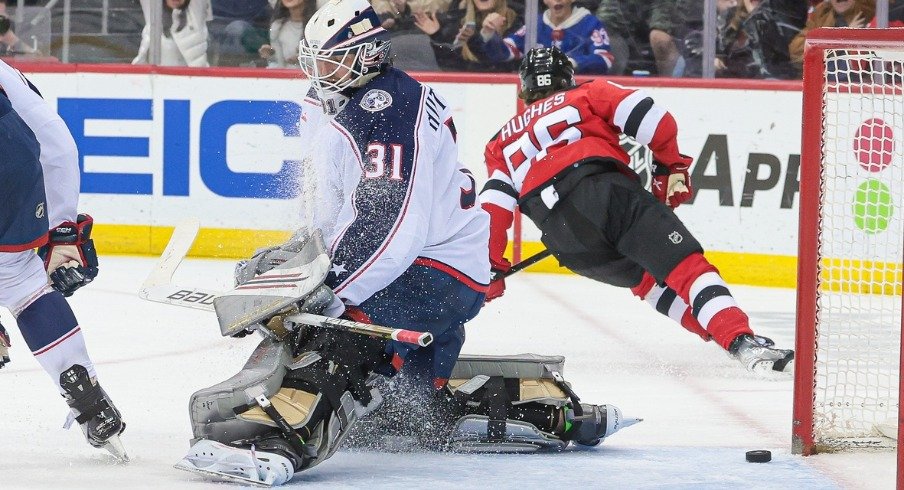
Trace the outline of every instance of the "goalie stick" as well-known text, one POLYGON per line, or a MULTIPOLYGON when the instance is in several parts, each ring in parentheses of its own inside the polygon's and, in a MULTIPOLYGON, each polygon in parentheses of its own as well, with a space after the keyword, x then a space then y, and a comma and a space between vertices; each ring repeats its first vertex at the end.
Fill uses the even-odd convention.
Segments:
MULTIPOLYGON (((172 283, 173 275, 191 247, 200 228, 200 222, 192 217, 177 224, 166 248, 150 273, 140 287, 138 293, 140 298, 148 301, 214 312, 213 301, 224 292, 198 287, 186 287, 172 283)), ((287 315, 286 319, 295 323, 356 333, 376 336, 381 338, 426 347, 434 340, 429 332, 421 332, 369 324, 307 313, 287 315)))

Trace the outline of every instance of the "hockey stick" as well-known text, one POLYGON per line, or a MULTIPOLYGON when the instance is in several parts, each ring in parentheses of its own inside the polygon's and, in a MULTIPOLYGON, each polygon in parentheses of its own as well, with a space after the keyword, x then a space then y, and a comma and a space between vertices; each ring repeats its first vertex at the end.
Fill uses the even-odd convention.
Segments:
POLYGON ((364 323, 344 319, 328 317, 306 313, 297 313, 286 317, 287 320, 303 324, 368 335, 375 335, 381 338, 394 340, 423 347, 430 345, 433 340, 432 335, 428 332, 420 332, 403 329, 399 329, 364 323))
POLYGON ((189 218, 177 224, 167 245, 154 267, 139 289, 138 293, 139 297, 145 300, 178 305, 213 311, 213 294, 205 292, 203 300, 198 299, 185 301, 185 298, 194 297, 194 291, 185 290, 175 291, 171 281, 174 273, 185 257, 194 241, 200 228, 200 221, 196 218, 189 218))
MULTIPOLYGON (((188 288, 172 284, 172 277, 193 243, 200 227, 198 219, 190 219, 179 223, 175 228, 172 237, 157 263, 139 289, 138 294, 140 298, 149 301, 210 311, 214 311, 213 300, 224 292, 201 288, 188 288)), ((425 347, 431 344, 433 340, 431 333, 400 329, 305 313, 289 315, 287 319, 296 323, 374 336, 381 338, 425 347)))
POLYGON ((491 281, 509 277, 510 276, 525 269, 550 256, 551 252, 547 249, 545 249, 533 255, 513 266, 505 273, 494 272, 491 281))

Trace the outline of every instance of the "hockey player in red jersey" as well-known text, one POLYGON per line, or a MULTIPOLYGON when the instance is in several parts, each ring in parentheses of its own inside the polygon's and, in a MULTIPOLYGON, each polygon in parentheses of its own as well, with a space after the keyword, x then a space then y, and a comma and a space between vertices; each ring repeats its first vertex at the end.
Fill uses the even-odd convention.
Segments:
POLYGON ((554 48, 533 48, 522 61, 520 72, 525 109, 506 123, 486 147, 485 155, 489 178, 481 193, 482 206, 491 216, 490 261, 495 274, 486 297, 488 301, 503 295, 505 284, 501 274, 512 266, 503 256, 516 206, 540 228, 544 245, 561 264, 579 274, 612 285, 624 287, 705 340, 713 339, 753 372, 791 372, 794 351, 774 348, 771 340, 753 334, 746 314, 739 308, 718 271, 704 256, 702 247, 671 209, 691 198, 693 192, 688 172, 692 159, 678 152, 676 120, 642 91, 630 89, 602 79, 575 86, 573 68, 565 54, 554 48), (652 194, 643 188, 637 175, 627 165, 629 158, 619 144, 619 135, 623 133, 650 147, 655 160, 652 176, 652 194))

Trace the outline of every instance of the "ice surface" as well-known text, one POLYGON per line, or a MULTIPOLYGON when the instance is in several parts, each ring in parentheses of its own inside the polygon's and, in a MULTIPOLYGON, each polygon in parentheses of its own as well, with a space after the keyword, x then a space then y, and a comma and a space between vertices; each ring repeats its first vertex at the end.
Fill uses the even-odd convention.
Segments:
MULTIPOLYGON (((596 448, 559 454, 529 455, 487 455, 342 452, 313 470, 297 475, 289 485, 324 488, 690 488, 893 488, 895 467, 892 453, 825 455, 807 458, 790 455, 792 381, 758 381, 713 344, 705 344, 624 291, 572 276, 521 274, 510 279, 507 295, 491 304, 468 327, 467 353, 502 354, 529 352, 566 355, 565 373, 585 402, 617 404, 626 414, 643 417, 645 422, 620 432, 596 448), (745 463, 745 450, 770 449, 774 460, 767 464, 745 463)), ((241 368, 257 340, 221 338, 213 314, 141 301, 135 291, 153 265, 154 258, 102 257, 99 279, 71 298, 103 385, 123 413, 128 426, 122 437, 133 463, 117 466, 107 454, 89 447, 78 430, 63 431, 67 407, 26 347, 6 310, 0 314, 12 337, 11 364, 0 371, 0 489, 37 488, 156 488, 177 489, 228 488, 171 468, 187 450, 190 433, 187 408, 190 393, 225 379, 241 368)), ((793 345, 794 291, 736 286, 731 289, 752 318, 756 332, 773 338, 780 347, 793 345)), ((176 282, 226 289, 231 283, 233 262, 220 260, 187 260, 176 275, 176 282)))

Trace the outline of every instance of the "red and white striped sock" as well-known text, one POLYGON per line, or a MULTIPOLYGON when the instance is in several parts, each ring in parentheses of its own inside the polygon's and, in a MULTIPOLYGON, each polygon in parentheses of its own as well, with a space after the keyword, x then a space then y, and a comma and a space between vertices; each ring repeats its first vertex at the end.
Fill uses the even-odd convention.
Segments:
POLYGON ((717 343, 727 350, 729 345, 739 334, 753 334, 747 316, 738 306, 727 285, 716 268, 699 252, 684 258, 666 278, 666 284, 677 292, 679 296, 690 306, 692 316, 696 318, 700 325, 714 338, 717 343))
POLYGON ((631 289, 634 294, 649 304, 660 313, 670 318, 689 331, 699 336, 705 341, 709 341, 711 337, 691 313, 691 309, 678 295, 673 289, 658 285, 653 277, 645 272, 644 277, 639 285, 631 289))

